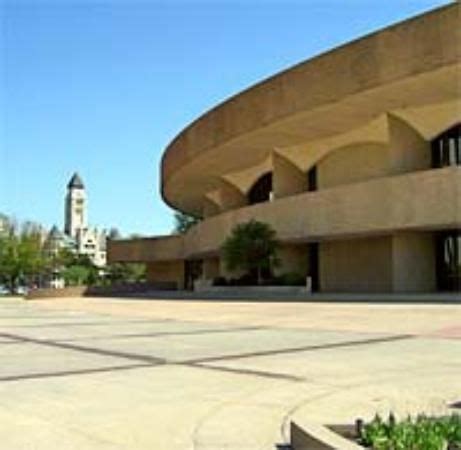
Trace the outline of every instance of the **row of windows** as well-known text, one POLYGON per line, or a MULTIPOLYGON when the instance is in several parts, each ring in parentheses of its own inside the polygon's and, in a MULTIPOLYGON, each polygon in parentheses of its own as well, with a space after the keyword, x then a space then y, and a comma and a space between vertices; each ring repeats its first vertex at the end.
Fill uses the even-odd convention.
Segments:
MULTIPOLYGON (((461 165, 461 124, 457 124, 434 139, 431 144, 432 150, 432 167, 437 168, 455 165, 461 165)), ((248 203, 251 205, 272 200, 273 192, 273 177, 272 172, 267 172, 260 177, 253 185, 250 189, 247 195, 248 203)), ((307 172, 307 191, 313 191, 317 190, 317 168, 315 166, 307 172)))

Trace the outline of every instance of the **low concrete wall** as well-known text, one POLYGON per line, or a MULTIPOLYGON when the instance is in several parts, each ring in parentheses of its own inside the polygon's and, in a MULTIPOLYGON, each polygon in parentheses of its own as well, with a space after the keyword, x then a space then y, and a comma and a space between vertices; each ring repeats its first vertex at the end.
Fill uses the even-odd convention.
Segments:
POLYGON ((88 286, 75 286, 73 287, 69 287, 57 289, 52 288, 36 289, 29 291, 25 298, 28 300, 32 300, 46 298, 55 298, 76 297, 80 297, 84 296, 88 286))
POLYGON ((245 293, 254 294, 262 294, 260 295, 271 294, 279 295, 288 294, 308 294, 309 290, 303 286, 211 286, 206 283, 197 283, 195 286, 195 291, 198 292, 214 293, 218 295, 221 294, 229 294, 244 295, 245 293))
POLYGON ((348 440, 337 434, 330 429, 322 425, 314 424, 304 424, 302 427, 298 424, 291 422, 290 427, 290 437, 291 445, 293 450, 334 450, 338 449, 345 450, 363 450, 363 447, 358 445, 353 442, 348 440))
POLYGON ((167 290, 172 291, 177 289, 176 283, 163 282, 165 283, 145 283, 108 286, 79 286, 67 287, 59 289, 48 288, 31 290, 25 297, 27 300, 31 300, 53 298, 66 298, 73 297, 96 296, 119 296, 130 295, 152 291, 167 290))

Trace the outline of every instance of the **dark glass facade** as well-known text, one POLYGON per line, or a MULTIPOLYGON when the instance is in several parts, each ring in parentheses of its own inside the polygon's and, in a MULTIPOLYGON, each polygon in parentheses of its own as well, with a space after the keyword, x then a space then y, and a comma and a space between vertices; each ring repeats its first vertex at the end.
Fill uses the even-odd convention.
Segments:
POLYGON ((249 205, 268 201, 271 199, 272 189, 272 172, 268 172, 261 176, 253 185, 247 195, 249 205))
POLYGON ((461 229, 453 230, 441 232, 436 235, 436 265, 437 287, 439 291, 450 291, 461 292, 461 229))
POLYGON ((431 144, 432 150, 432 167, 437 168, 456 165, 461 165, 461 124, 458 124, 434 138, 431 144))

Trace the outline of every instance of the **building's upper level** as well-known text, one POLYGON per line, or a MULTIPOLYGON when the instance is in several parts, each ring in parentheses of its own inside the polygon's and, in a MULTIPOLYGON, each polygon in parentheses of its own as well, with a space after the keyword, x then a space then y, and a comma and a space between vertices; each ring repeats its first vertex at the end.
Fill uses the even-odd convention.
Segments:
POLYGON ((162 160, 162 193, 165 201, 175 208, 194 214, 209 216, 257 202, 292 195, 315 188, 325 188, 374 178, 430 168, 436 158, 429 145, 446 129, 455 129, 460 120, 461 4, 455 3, 390 27, 321 55, 281 73, 237 95, 202 116, 182 132, 168 147, 162 160))

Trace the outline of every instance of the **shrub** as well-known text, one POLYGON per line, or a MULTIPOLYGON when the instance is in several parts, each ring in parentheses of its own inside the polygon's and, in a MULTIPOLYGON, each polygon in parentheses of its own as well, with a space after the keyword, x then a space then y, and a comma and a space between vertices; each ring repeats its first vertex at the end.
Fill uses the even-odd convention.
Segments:
POLYGON ((397 422, 391 413, 389 417, 386 421, 378 415, 369 423, 363 426, 360 431, 359 442, 363 446, 377 450, 457 450, 461 449, 461 415, 455 414, 449 416, 436 418, 423 415, 418 416, 415 420, 410 417, 399 422, 397 422))
POLYGON ((269 224, 253 220, 248 222, 239 224, 234 227, 222 246, 222 252, 227 268, 232 271, 238 269, 250 274, 255 274, 256 278, 257 284, 262 284, 264 272, 269 272, 278 262, 276 255, 278 244, 276 238, 276 233, 269 224))
POLYGON ((226 278, 221 276, 220 276, 213 278, 213 286, 227 286, 228 284, 226 278))
POLYGON ((255 276, 251 273, 247 273, 237 278, 231 278, 229 281, 229 285, 232 286, 252 286, 257 284, 257 280, 255 276))
POLYGON ((306 278, 301 274, 297 272, 287 272, 278 277, 280 280, 280 284, 286 286, 302 286, 306 284, 306 278))

